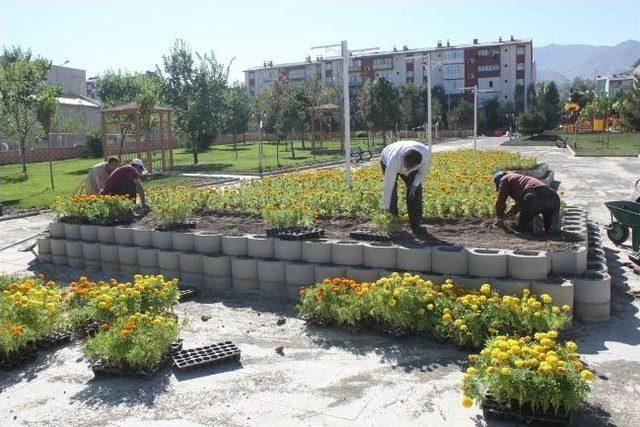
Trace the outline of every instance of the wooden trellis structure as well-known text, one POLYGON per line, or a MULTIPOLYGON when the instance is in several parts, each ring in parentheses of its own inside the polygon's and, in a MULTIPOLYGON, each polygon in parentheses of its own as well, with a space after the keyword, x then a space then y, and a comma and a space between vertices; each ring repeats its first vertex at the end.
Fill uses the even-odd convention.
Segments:
POLYGON ((103 151, 105 160, 110 156, 118 156, 122 163, 130 161, 135 157, 142 159, 150 173, 155 170, 165 171, 173 168, 172 111, 169 107, 154 106, 152 113, 154 120, 152 130, 143 135, 143 127, 141 121, 140 110, 134 101, 123 105, 107 108, 101 110, 101 120, 103 151), (113 143, 109 142, 109 137, 114 135, 108 133, 109 127, 116 124, 121 131, 120 140, 113 143), (135 139, 134 144, 126 140, 127 135, 132 135, 135 139))
POLYGON ((311 110, 311 123, 312 145, 312 149, 322 148, 325 140, 325 132, 323 128, 323 124, 325 115, 332 117, 338 116, 340 121, 340 132, 341 150, 344 150, 344 125, 340 106, 330 103, 314 107, 311 110), (317 131, 315 130, 317 125, 317 131))

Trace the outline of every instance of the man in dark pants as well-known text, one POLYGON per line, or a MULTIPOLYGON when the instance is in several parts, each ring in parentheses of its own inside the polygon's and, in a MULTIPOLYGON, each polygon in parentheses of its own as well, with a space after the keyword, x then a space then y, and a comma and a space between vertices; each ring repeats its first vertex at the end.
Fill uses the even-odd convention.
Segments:
POLYGON ((503 220, 513 218, 519 211, 518 231, 533 231, 534 235, 559 233, 559 221, 560 199, 557 193, 543 182, 533 177, 510 172, 499 171, 495 174, 493 180, 499 194, 495 206, 495 213, 500 225, 503 220), (506 201, 509 196, 516 202, 506 214, 506 201))
POLYGON ((141 159, 133 159, 130 164, 121 166, 111 173, 107 179, 100 193, 102 195, 118 195, 127 196, 135 202, 138 195, 143 209, 148 210, 146 203, 145 191, 140 180, 140 176, 147 172, 141 159))
POLYGON ((381 153, 381 165, 384 177, 384 193, 383 197, 385 210, 394 215, 398 215, 397 181, 398 175, 404 182, 407 190, 406 197, 407 209, 412 230, 417 235, 424 234, 424 230, 421 225, 423 211, 422 188, 422 183, 428 171, 430 164, 431 151, 429 147, 419 142, 413 141, 399 141, 386 146, 381 153))

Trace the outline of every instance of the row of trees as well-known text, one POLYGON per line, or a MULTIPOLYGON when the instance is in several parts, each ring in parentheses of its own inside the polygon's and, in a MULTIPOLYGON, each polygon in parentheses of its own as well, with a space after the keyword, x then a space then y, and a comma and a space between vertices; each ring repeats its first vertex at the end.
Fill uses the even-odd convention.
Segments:
POLYGON ((8 48, 4 47, 0 59, 0 127, 5 135, 18 140, 22 163, 22 171, 26 179, 28 172, 26 162, 26 144, 27 140, 39 138, 48 138, 55 119, 58 105, 57 98, 62 95, 62 86, 46 84, 46 76, 51 66, 51 62, 41 57, 34 57, 30 51, 16 47, 8 48))

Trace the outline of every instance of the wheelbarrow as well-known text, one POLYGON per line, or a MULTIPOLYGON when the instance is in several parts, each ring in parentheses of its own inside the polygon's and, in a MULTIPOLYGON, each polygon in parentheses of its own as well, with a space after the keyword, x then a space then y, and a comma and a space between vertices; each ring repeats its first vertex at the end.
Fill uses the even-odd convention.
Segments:
POLYGON ((604 203, 610 211, 612 223, 606 227, 607 231, 607 235, 614 244, 620 245, 628 239, 629 235, 629 229, 631 229, 632 235, 632 244, 634 252, 640 250, 640 203, 629 201, 612 201, 604 203))

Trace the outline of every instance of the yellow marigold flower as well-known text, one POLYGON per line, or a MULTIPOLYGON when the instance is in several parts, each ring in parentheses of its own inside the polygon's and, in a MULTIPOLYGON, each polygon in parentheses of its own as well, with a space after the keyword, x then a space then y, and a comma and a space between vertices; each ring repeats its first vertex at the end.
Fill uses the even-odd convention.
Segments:
POLYGON ((575 342, 571 341, 568 341, 565 343, 565 347, 568 351, 573 352, 577 351, 577 345, 575 342))
POLYGON ((491 292, 491 285, 487 283, 486 283, 481 286, 480 291, 483 294, 487 294, 491 292))
POLYGON ((550 304, 552 301, 552 297, 547 294, 544 294, 540 295, 541 300, 546 304, 550 304))
POLYGON ((468 369, 467 367, 466 373, 468 373, 470 375, 474 375, 478 372, 477 371, 474 367, 469 367, 468 369))
POLYGON ((556 339, 558 335, 557 331, 553 330, 547 332, 547 337, 552 339, 556 339))
POLYGON ((465 396, 462 400, 462 406, 466 408, 470 408, 473 404, 473 400, 471 397, 467 396, 465 396))
POLYGON ((425 310, 422 308, 421 307, 418 311, 419 316, 420 315, 424 315, 425 314, 425 310))
POLYGON ((427 307, 427 309, 431 311, 431 309, 432 311, 434 307, 433 304, 428 304, 427 307))
POLYGON ((388 305, 391 307, 395 307, 396 303, 396 300, 392 298, 388 301, 388 305))
POLYGON ((13 324, 10 329, 10 333, 14 336, 20 336, 23 332, 23 326, 19 324, 13 324))
POLYGON ((510 374, 510 368, 506 367, 502 367, 504 368, 501 368, 500 373, 505 376, 510 374))
POLYGON ((552 308, 552 312, 556 314, 560 313, 561 311, 560 307, 556 306, 553 306, 552 308))
POLYGON ((452 318, 452 317, 449 313, 445 313, 442 317, 443 322, 446 323, 450 322, 452 318))
POLYGON ((580 377, 585 381, 589 381, 593 380, 594 376, 592 372, 588 370, 585 369, 580 372, 580 377))
POLYGON ((562 306, 562 310, 565 312, 571 311, 571 307, 570 306, 565 304, 565 305, 562 306))

